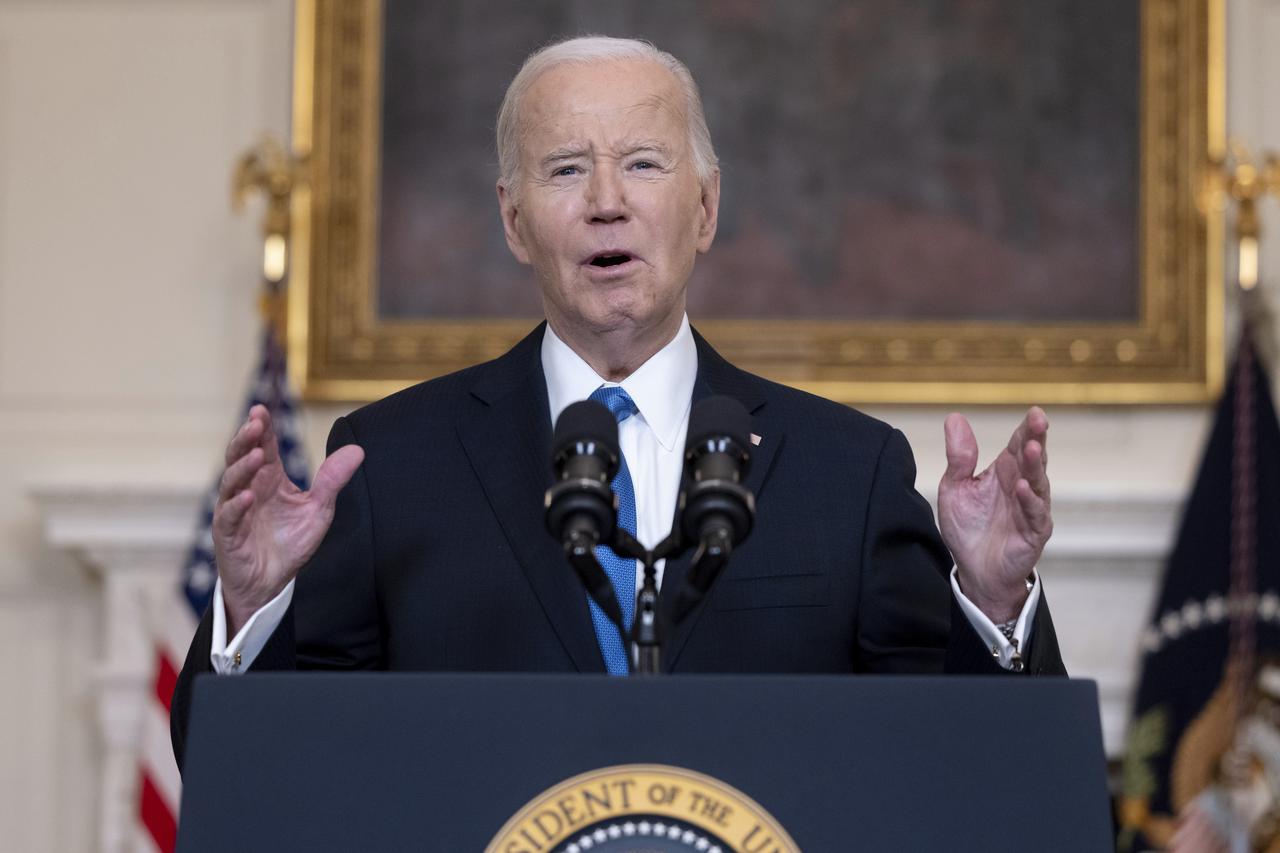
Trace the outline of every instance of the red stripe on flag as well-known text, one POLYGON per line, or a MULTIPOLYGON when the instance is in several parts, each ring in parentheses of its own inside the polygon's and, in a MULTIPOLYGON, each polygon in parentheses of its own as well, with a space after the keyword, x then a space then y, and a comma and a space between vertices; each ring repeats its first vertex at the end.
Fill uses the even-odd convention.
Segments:
POLYGON ((175 816, 171 813, 147 774, 143 772, 141 782, 141 820, 147 831, 161 853, 171 853, 175 850, 177 825, 175 816))
POLYGON ((173 664, 161 650, 157 652, 155 690, 157 699, 165 710, 166 714, 170 712, 171 701, 176 685, 178 674, 173 664))

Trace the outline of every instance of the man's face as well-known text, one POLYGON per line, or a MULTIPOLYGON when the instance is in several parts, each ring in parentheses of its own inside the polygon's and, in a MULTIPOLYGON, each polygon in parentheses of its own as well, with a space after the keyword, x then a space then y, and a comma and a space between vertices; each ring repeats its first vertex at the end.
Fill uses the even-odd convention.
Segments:
POLYGON ((628 60, 554 67, 537 78, 521 104, 521 140, 518 188, 497 187, 508 244, 518 261, 532 266, 539 281, 548 320, 562 337, 634 332, 675 331, 684 310, 686 286, 697 254, 709 249, 715 233, 719 188, 718 173, 703 186, 695 175, 680 90, 670 71, 650 61, 628 60))

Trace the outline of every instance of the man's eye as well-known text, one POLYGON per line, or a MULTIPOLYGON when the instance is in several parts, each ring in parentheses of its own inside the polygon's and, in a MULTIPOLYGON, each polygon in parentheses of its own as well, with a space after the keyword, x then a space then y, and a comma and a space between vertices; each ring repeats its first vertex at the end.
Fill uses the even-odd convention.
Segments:
POLYGON ((654 169, 658 167, 652 161, 642 160, 632 164, 632 168, 637 169, 654 169))
POLYGON ((553 172, 553 177, 566 176, 571 176, 577 174, 579 170, 577 166, 562 166, 553 172))

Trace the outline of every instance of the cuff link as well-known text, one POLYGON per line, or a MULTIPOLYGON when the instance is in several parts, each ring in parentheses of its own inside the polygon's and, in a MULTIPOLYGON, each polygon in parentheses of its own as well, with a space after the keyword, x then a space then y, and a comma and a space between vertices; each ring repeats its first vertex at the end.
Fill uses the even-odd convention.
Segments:
MULTIPOLYGON (((1025 663, 1020 652, 1018 640, 1014 638, 1008 638, 1013 649, 1006 669, 1019 674, 1025 670, 1025 663)), ((992 657, 999 663, 1000 661, 1000 649, 996 644, 991 647, 992 657)))

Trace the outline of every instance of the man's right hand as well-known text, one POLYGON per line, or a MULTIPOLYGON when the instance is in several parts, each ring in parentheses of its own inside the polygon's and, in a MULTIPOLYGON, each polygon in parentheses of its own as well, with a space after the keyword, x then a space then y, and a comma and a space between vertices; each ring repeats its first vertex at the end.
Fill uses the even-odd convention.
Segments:
POLYGON ((233 637, 253 614, 281 592, 318 548, 332 522, 338 492, 347 484, 365 457, 360 446, 350 445, 338 449, 319 466, 310 491, 299 490, 285 474, 269 412, 257 404, 228 446, 212 527, 217 570, 222 583, 228 638, 233 637))

